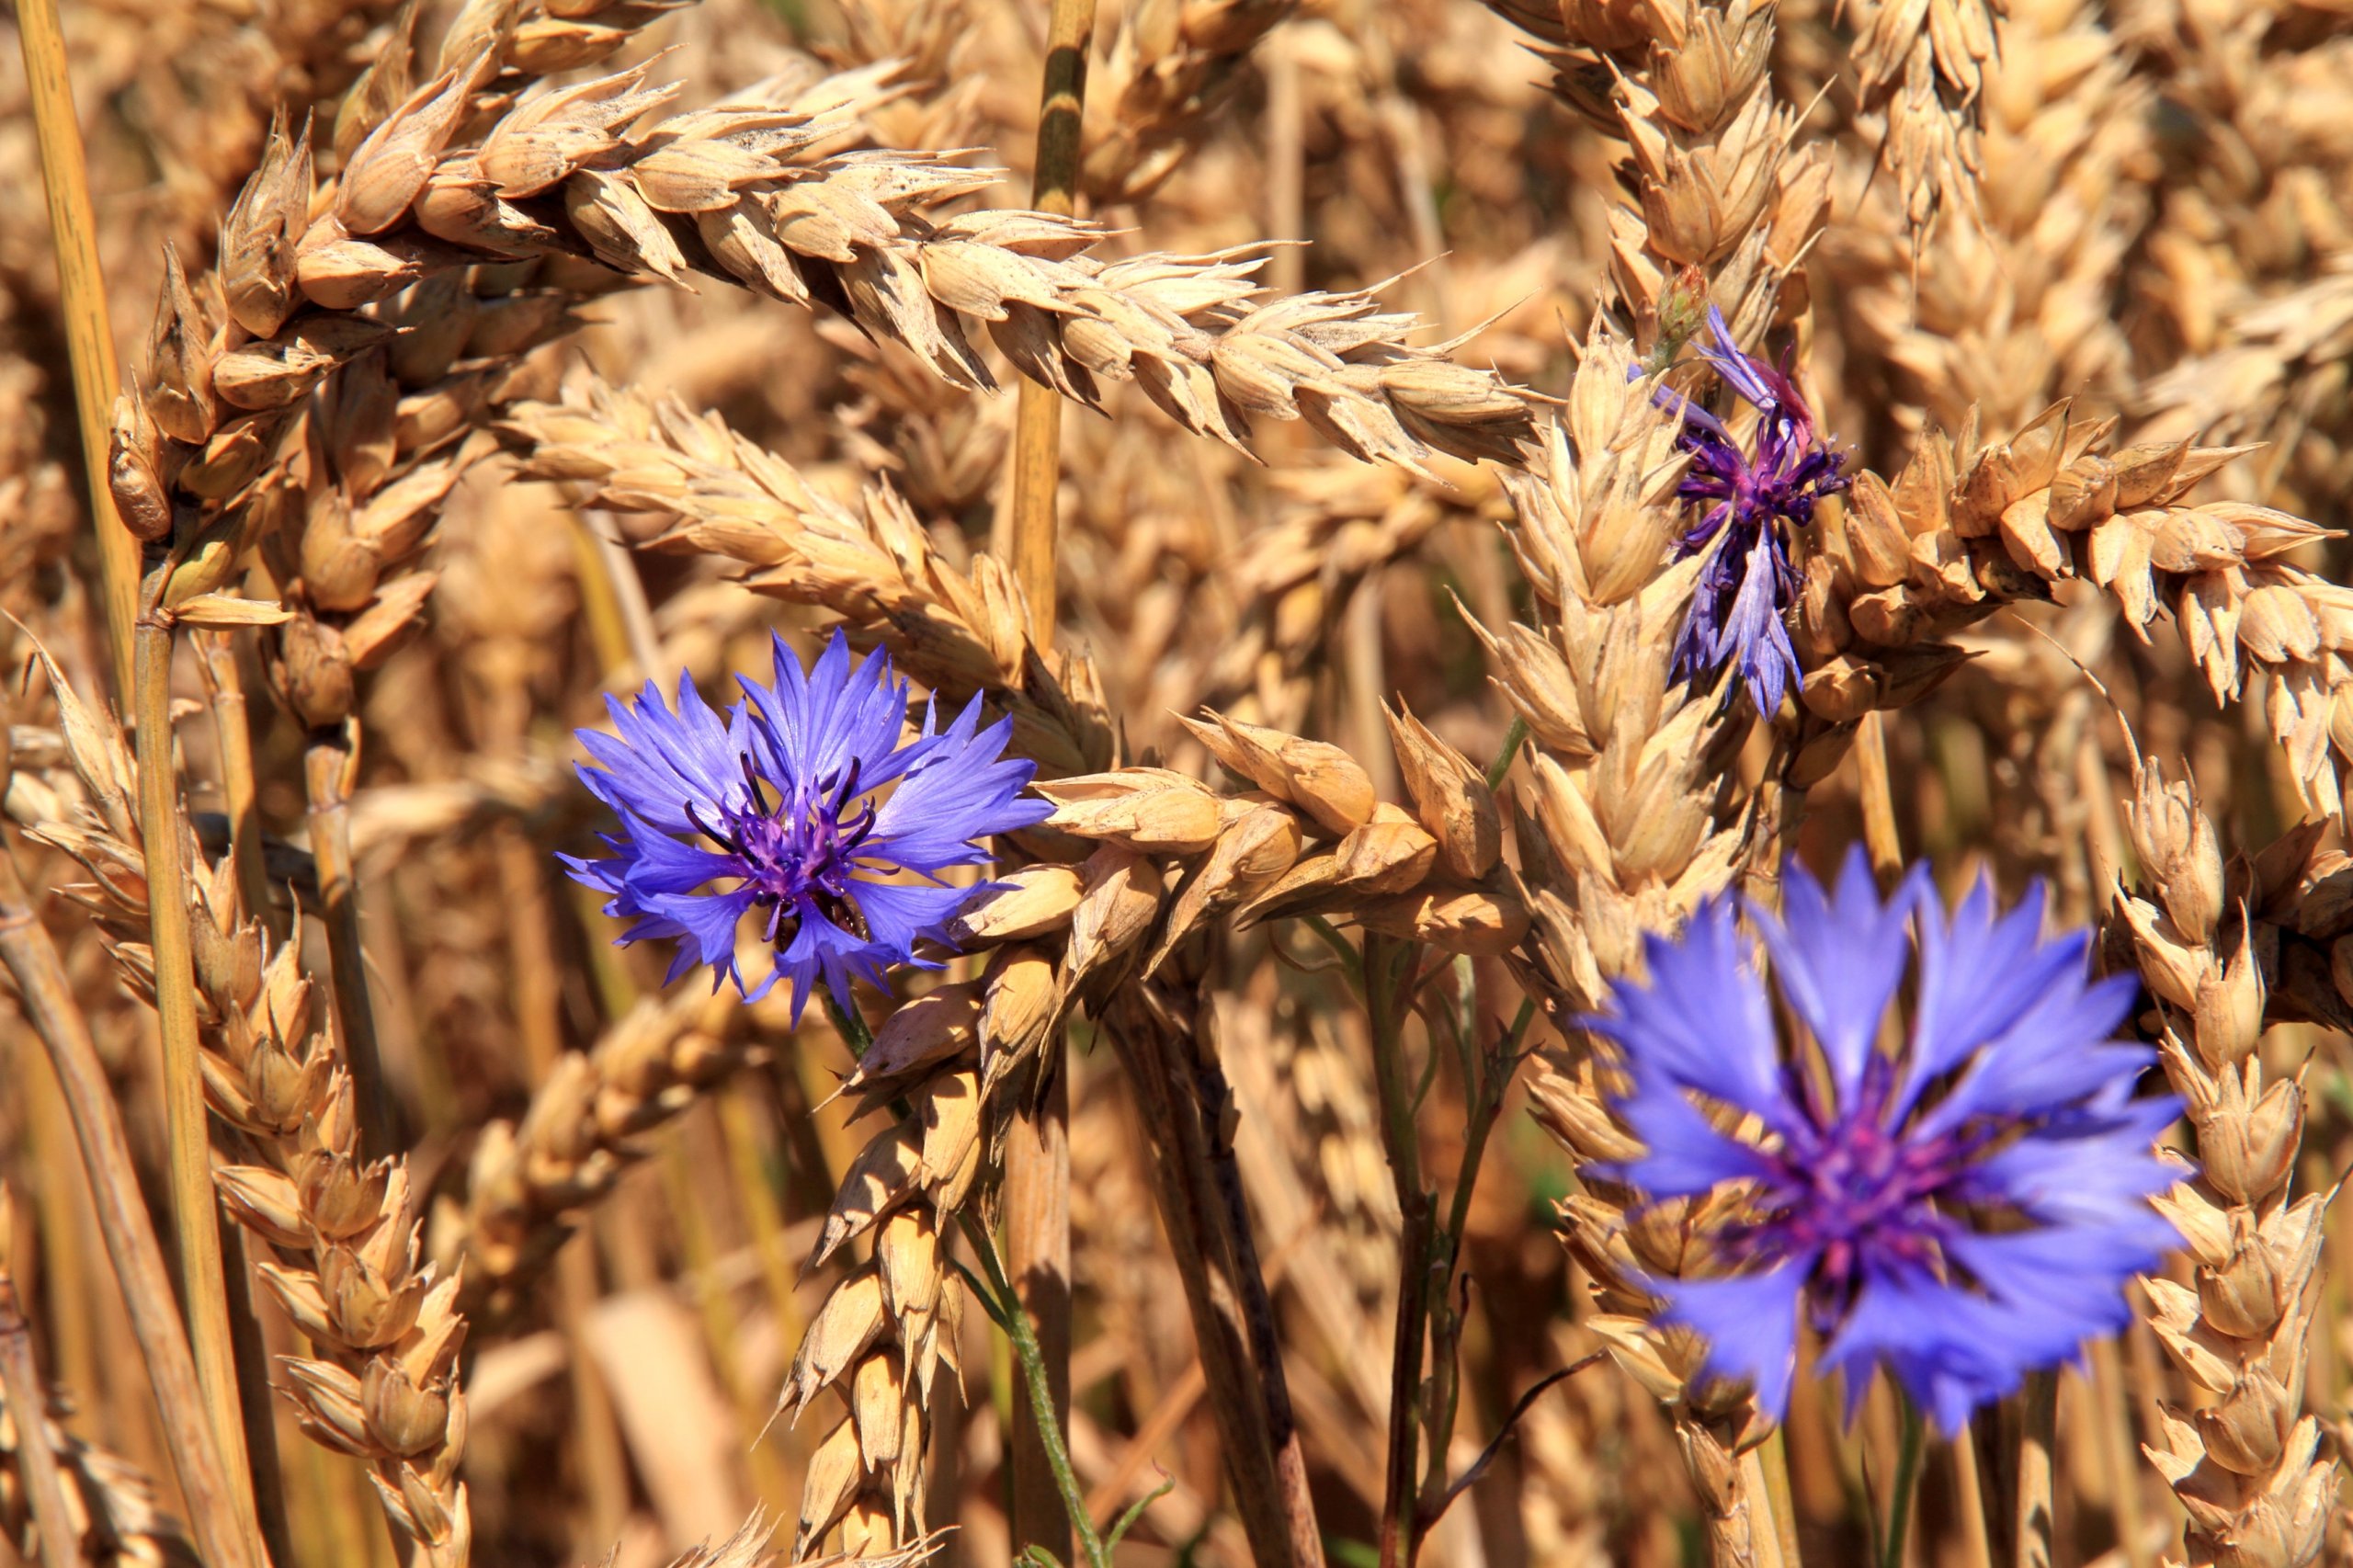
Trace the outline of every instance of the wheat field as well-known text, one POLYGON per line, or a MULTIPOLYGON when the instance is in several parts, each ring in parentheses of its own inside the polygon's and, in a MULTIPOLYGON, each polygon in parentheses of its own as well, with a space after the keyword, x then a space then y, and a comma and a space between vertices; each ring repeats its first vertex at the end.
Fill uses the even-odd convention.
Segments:
POLYGON ((2282 1568, 2348 1563, 2353 1137, 2353 12, 2312 0, 17 0, 0 26, 0 1563, 210 1568, 747 1568, 762 1563, 1135 1568, 2282 1568))

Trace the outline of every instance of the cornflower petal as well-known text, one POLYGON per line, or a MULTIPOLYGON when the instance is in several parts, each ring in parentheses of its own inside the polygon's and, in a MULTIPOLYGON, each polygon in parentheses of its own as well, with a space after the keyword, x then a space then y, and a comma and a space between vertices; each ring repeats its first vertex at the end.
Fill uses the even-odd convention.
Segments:
POLYGON ((982 729, 977 699, 942 733, 927 703, 919 730, 907 735, 908 688, 881 656, 856 661, 839 631, 807 671, 780 638, 774 641, 774 685, 744 678, 745 699, 721 718, 683 675, 672 704, 651 683, 633 701, 612 701, 613 733, 581 732, 591 763, 579 770, 589 790, 620 816, 622 832, 599 835, 605 855, 561 858, 574 878, 608 893, 607 914, 630 921, 619 941, 675 940, 672 980, 700 964, 753 1000, 783 978, 793 983, 795 1018, 821 983, 847 1006, 853 981, 884 985, 893 967, 938 965, 926 949, 949 948, 949 920, 977 890, 938 884, 938 871, 988 859, 983 839, 1042 820, 1051 806, 1023 796, 1034 765, 1002 755, 1012 735, 1007 720, 982 729), (739 968, 736 945, 747 921, 775 956, 769 972, 753 984, 739 968))
POLYGON ((2131 976, 2113 976, 2086 986, 2077 975, 2064 974, 2000 1036, 1980 1048, 1961 1079, 1923 1117, 1923 1131, 1944 1131, 1978 1116, 2029 1117, 2074 1105, 2120 1076, 2126 1079, 2157 1061, 2154 1048, 2112 1041, 2111 1035, 2129 1015, 2139 986, 2131 976))
POLYGON ((1921 1275, 1872 1278, 1859 1291, 1841 1329, 1821 1353, 1821 1370, 1846 1374, 1846 1416, 1852 1422, 1875 1367, 1884 1367, 1942 1435, 1957 1436, 1975 1406, 2003 1397, 2020 1386, 2029 1362, 2018 1353, 2024 1349, 2036 1362, 2058 1359, 2048 1335, 2036 1333, 2034 1320, 1989 1299, 1921 1275))
POLYGON ((1620 1101, 1618 1108, 1629 1130, 1644 1143, 1647 1153, 1619 1169, 1605 1167, 1597 1174, 1635 1186, 1652 1197, 1667 1198, 1699 1195, 1731 1181, 1771 1178, 1775 1170, 1756 1147, 1720 1131, 1670 1080, 1639 1066, 1634 1072, 1635 1092, 1620 1101))
POLYGON ((1756 407, 1770 411, 1777 402, 1762 373, 1765 368, 1738 348, 1720 307, 1711 303, 1708 313, 1708 327, 1713 344, 1697 343, 1698 352, 1737 394, 1756 407))
POLYGON ((1691 461, 1677 493, 1686 504, 1706 506, 1677 543, 1678 560, 1712 547, 1714 554, 1703 568, 1673 653, 1677 679, 1700 679, 1734 662, 1756 711, 1769 720, 1801 671, 1784 622, 1800 580, 1789 562, 1790 532, 1811 526, 1819 497, 1848 488, 1845 453, 1820 443, 1812 413, 1787 372, 1739 350, 1719 309, 1711 306, 1708 340, 1696 343, 1698 353, 1733 393, 1760 411, 1762 417, 1747 451, 1741 450, 1722 421, 1666 387, 1653 395, 1683 416, 1677 442, 1691 461))
POLYGON ((1679 942, 1652 936, 1644 941, 1651 982, 1646 988, 1621 983, 1613 994, 1616 1012, 1581 1020, 1594 1031, 1617 1041, 1649 1071, 1668 1082, 1761 1117, 1769 1127, 1785 1128, 1793 1113, 1781 1079, 1773 1024, 1764 997, 1745 962, 1732 905, 1717 900, 1696 914, 1679 942))
POLYGON ((1794 1371, 1798 1306, 1810 1259, 1801 1257, 1759 1272, 1738 1277, 1696 1280, 1655 1280, 1649 1283, 1666 1301, 1658 1321, 1688 1327, 1707 1338, 1709 1348, 1700 1375, 1751 1382, 1759 1406, 1778 1416, 1785 1414, 1794 1371))
POLYGON ((1911 1073, 1898 1111, 1908 1108, 1930 1083, 2003 1033, 2067 973, 2081 974, 2088 949, 2088 937, 2079 932, 2045 944, 2040 938, 2045 894, 2040 880, 2031 883, 2019 905, 2006 915, 1995 915, 1991 881, 1981 876, 1947 923, 1932 906, 1921 909, 1920 982, 1911 1073))
POLYGON ((1882 1019, 1903 976, 1912 908, 1927 885, 1916 869, 1883 904, 1881 901, 1868 856, 1859 845, 1849 849, 1830 898, 1810 876, 1785 881, 1781 916, 1751 903, 1749 912, 1767 946, 1779 986, 1822 1046, 1840 1104, 1853 1104, 1882 1019))
POLYGON ((2156 1268, 2179 1239, 2149 1200, 2175 1179, 2152 1142, 2180 1108, 2173 1099, 2137 1096, 2152 1051, 2111 1036, 2131 1006, 2131 983, 2086 980, 2086 942, 2080 933, 2043 939, 2040 894, 2003 915, 1982 882, 1946 917, 1920 868, 1882 902, 1863 858, 1850 855, 1832 892, 1791 864, 1779 915, 1753 910, 1793 1035, 1776 1040, 1764 974, 1744 961, 1728 899, 1703 905, 1680 939, 1650 941, 1650 983, 1618 983, 1609 1011, 1588 1026, 1616 1045, 1629 1089, 1615 1103, 1645 1153, 1599 1175, 1636 1187, 1638 1199, 1705 1199, 1722 1220, 1709 1242, 1726 1274, 1696 1281, 1653 1280, 1663 1320, 1710 1336, 1710 1372, 1753 1378, 1765 1408, 1780 1413, 1801 1309, 1825 1341, 1821 1370, 1846 1374, 1850 1409, 1881 1369, 1944 1430, 2126 1321, 2128 1282, 2156 1268), (1881 1042, 1883 1017, 1916 953, 1919 979, 1912 1030, 1891 1052, 1881 1042), (1724 1108, 1754 1113, 1765 1130, 1756 1135, 1723 1120, 1724 1108))

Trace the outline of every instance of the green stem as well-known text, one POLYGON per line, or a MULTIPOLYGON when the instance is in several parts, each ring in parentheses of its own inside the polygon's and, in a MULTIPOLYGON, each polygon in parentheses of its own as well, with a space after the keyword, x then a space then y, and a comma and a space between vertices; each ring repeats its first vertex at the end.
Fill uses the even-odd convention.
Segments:
POLYGON ((1418 1143, 1413 1118, 1414 1096, 1404 1051, 1403 1003, 1416 952, 1408 942, 1368 933, 1363 958, 1366 998, 1378 1095, 1382 1112, 1387 1151, 1400 1197, 1421 1190, 1418 1143))
MULTIPOLYGON (((991 1318, 1004 1330, 1023 1374, 1024 1384, 1044 1456, 1089 1568, 1111 1568, 1108 1550, 1094 1526, 1057 1422, 1044 1357, 1028 1316, 986 1231, 972 1213, 960 1214, 961 1225, 988 1278, 986 1290, 976 1290, 991 1318)), ((967 1283, 978 1286, 967 1270, 967 1283)))
POLYGON ((847 1006, 838 1000, 830 986, 821 983, 817 986, 829 1017, 855 1060, 861 1060, 872 1043, 872 1033, 855 1007, 847 1006))
POLYGON ((1912 1499, 1925 1448, 1925 1423, 1916 1406, 1907 1398, 1899 1396, 1901 1417, 1901 1445, 1881 1558, 1881 1568, 1902 1568, 1909 1526, 1912 1499))
POLYGON ((1337 958, 1354 993, 1362 998, 1365 988, 1365 972, 1362 961, 1354 946, 1324 915, 1309 915, 1302 917, 1302 924, 1331 949, 1337 958))
POLYGON ((1499 789, 1512 764, 1529 733, 1529 727, 1524 717, 1515 716, 1507 731, 1504 743, 1485 776, 1485 781, 1491 792, 1499 789))

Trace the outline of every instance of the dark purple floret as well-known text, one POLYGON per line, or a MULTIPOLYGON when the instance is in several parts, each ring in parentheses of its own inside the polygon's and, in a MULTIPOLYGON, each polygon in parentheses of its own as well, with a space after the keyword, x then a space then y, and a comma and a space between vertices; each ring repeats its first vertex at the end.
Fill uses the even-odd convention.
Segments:
POLYGON ((1743 453, 1723 423, 1694 403, 1665 392, 1685 416, 1680 444, 1692 460, 1677 493, 1699 514, 1678 541, 1677 559, 1689 558, 1722 537, 1702 569, 1688 614, 1673 650, 1677 679, 1709 676, 1734 660, 1759 714, 1773 716, 1800 668, 1784 620, 1800 585, 1786 529, 1810 527, 1819 498, 1847 489, 1852 480, 1843 472, 1847 454, 1824 443, 1807 403, 1786 371, 1736 348, 1720 310, 1711 306, 1708 321, 1712 342, 1699 353, 1737 395, 1762 413, 1751 453, 1743 453))
POLYGON ((1829 892, 1792 864, 1780 917, 1751 906, 1782 1008, 1801 1028, 1784 1048, 1774 1005, 1725 899, 1704 905, 1680 939, 1649 941, 1650 984, 1618 983, 1609 1012, 1586 1023, 1617 1045, 1632 1087, 1618 1107, 1648 1152, 1611 1174, 1654 1200, 1735 1187, 1744 1218, 1712 1238, 1722 1269, 1716 1277, 1653 1280, 1664 1322, 1689 1326, 1709 1340, 1708 1374, 1750 1381, 1768 1412, 1785 1412, 1802 1318, 1823 1339, 1822 1370, 1844 1370, 1850 1409, 1882 1367, 1948 1435, 1975 1409, 2129 1322, 2126 1283, 2158 1266, 2178 1239, 2147 1199, 2175 1179, 2151 1149, 2179 1103, 2133 1094, 2154 1052, 2111 1037, 2133 1002, 2131 978, 2086 981, 2087 934, 2042 938, 2040 890, 2003 915, 1982 881, 1948 919, 1922 869, 1882 903, 1859 850, 1829 892), (1882 1022, 1909 970, 1918 977, 1909 1035, 1892 1049, 1881 1043, 1882 1022), (1737 1115, 1755 1117, 1754 1136, 1731 1131, 1737 1115))
POLYGON ((579 769, 585 785, 620 817, 621 832, 600 835, 609 856, 563 858, 576 880, 611 894, 604 912, 633 922, 618 940, 666 939, 678 942, 669 981, 702 963, 753 1000, 789 975, 797 1016, 821 981, 846 1007, 853 977, 881 985, 894 966, 938 967, 921 949, 948 946, 947 923, 977 889, 945 885, 937 873, 989 858, 982 839, 1041 821, 1051 806, 1022 796, 1034 765, 1002 756, 1011 722, 980 728, 977 699, 942 732, 927 705, 918 734, 903 742, 909 688, 880 656, 856 664, 839 631, 809 672, 779 637, 774 642, 774 687, 743 679, 746 700, 716 713, 682 673, 673 707, 652 683, 631 702, 608 699, 615 733, 577 732, 597 766, 579 769), (747 915, 774 956, 768 974, 748 984, 737 963, 737 939, 747 915))

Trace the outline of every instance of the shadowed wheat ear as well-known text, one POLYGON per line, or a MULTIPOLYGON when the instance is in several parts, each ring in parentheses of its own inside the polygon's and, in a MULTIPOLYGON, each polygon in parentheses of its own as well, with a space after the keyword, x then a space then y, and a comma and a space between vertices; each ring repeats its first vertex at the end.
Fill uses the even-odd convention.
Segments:
MULTIPOLYGON (((78 1543, 78 1556, 103 1568, 200 1568, 200 1562, 180 1522, 161 1509, 152 1483, 129 1460, 83 1442, 44 1414, 40 1439, 49 1443, 59 1470, 64 1503, 78 1543)), ((0 1397, 0 1528, 12 1543, 25 1541, 32 1520, 17 1449, 27 1436, 17 1412, 0 1397)))
POLYGON ((659 999, 644 999, 609 1025, 589 1050, 561 1055, 518 1122, 489 1122, 471 1155, 463 1200, 444 1199, 430 1226, 430 1254, 446 1274, 464 1276, 461 1308, 502 1315, 569 1236, 579 1215, 608 1196, 626 1170, 647 1153, 642 1135, 675 1119, 738 1071, 767 1059, 767 1049, 751 1039, 741 1003, 691 986, 659 999))
POLYGON ((2301 1072, 2274 1076, 2258 1051, 2267 1019, 2266 964, 2247 907, 2248 873, 2227 878, 2215 831, 2188 784, 2166 784, 2154 763, 2136 758, 2135 789, 2126 806, 2132 843, 2154 897, 2114 890, 2114 914, 2158 1011, 2162 1063, 2197 1139, 2198 1163, 2157 1205, 2181 1232, 2194 1264, 2194 1285, 2148 1277, 2149 1318, 2159 1340, 2203 1397, 2196 1409, 2165 1406, 2162 1427, 2144 1449, 2188 1514, 2188 1560, 2296 1568, 2320 1560, 2337 1488, 2337 1462, 2321 1451, 2321 1426, 2303 1401, 2313 1316, 2321 1301, 2325 1211, 2336 1189, 2290 1197, 2306 1109, 2301 1072))
MULTIPOLYGON (((1920 267, 1911 265, 1917 239, 1894 221, 1842 222, 1827 232, 1818 254, 1837 284, 1834 309, 1854 348, 1881 357, 1900 404, 1893 415, 1902 426, 1957 427, 1974 407, 1992 429, 2022 427, 2063 391, 2120 407, 2131 392, 2135 366, 2112 305, 2120 261, 2145 233, 2153 205, 2125 170, 2154 153, 2150 83, 2136 77, 2103 9, 2074 0, 2010 0, 1995 28, 1996 57, 1983 65, 1983 144, 1975 211, 1939 224, 1920 267)), ((1868 393, 1851 363, 1836 401, 1840 418, 1852 417, 1868 393)), ((1902 193, 1879 185, 1873 194, 1894 203, 1902 193)), ((1882 17, 1921 12, 1889 6, 1882 17)))
POLYGON ((1095 72, 1086 102, 1081 185, 1097 205, 1140 200, 1176 172, 1212 124, 1214 114, 1234 91, 1246 55, 1268 31, 1297 11, 1297 0, 1150 0, 1123 10, 1105 58, 1095 72))
MULTIPOLYGON (((1859 85, 1861 109, 1880 119, 1879 162, 1894 177, 1915 246, 1927 242, 1927 231, 1941 212, 1949 213, 1955 228, 1975 221, 1980 190, 1982 126, 1986 111, 1984 90, 2006 7, 2002 0, 1929 0, 1927 5, 1880 2, 1859 9, 1852 61, 1859 85)), ((2013 46, 2032 47, 2022 38, 2013 46)))
MULTIPOLYGON (((311 1346, 313 1355, 286 1358, 284 1392, 307 1434, 326 1447, 364 1459, 391 1524, 429 1568, 463 1568, 471 1555, 472 1529, 465 1486, 457 1474, 467 1423, 455 1368, 467 1324, 456 1306, 460 1279, 419 1262, 417 1221, 405 1158, 361 1159, 352 1084, 334 1039, 312 1027, 312 989, 295 943, 274 943, 258 919, 246 918, 232 868, 203 858, 182 810, 174 825, 185 836, 203 1088, 212 1120, 221 1206, 276 1257, 255 1270, 311 1346)), ((93 880, 61 891, 90 912, 131 992, 152 1001, 153 986, 144 854, 133 810, 137 766, 109 712, 83 702, 44 657, 79 798, 66 817, 35 825, 31 835, 70 855, 93 880)))

